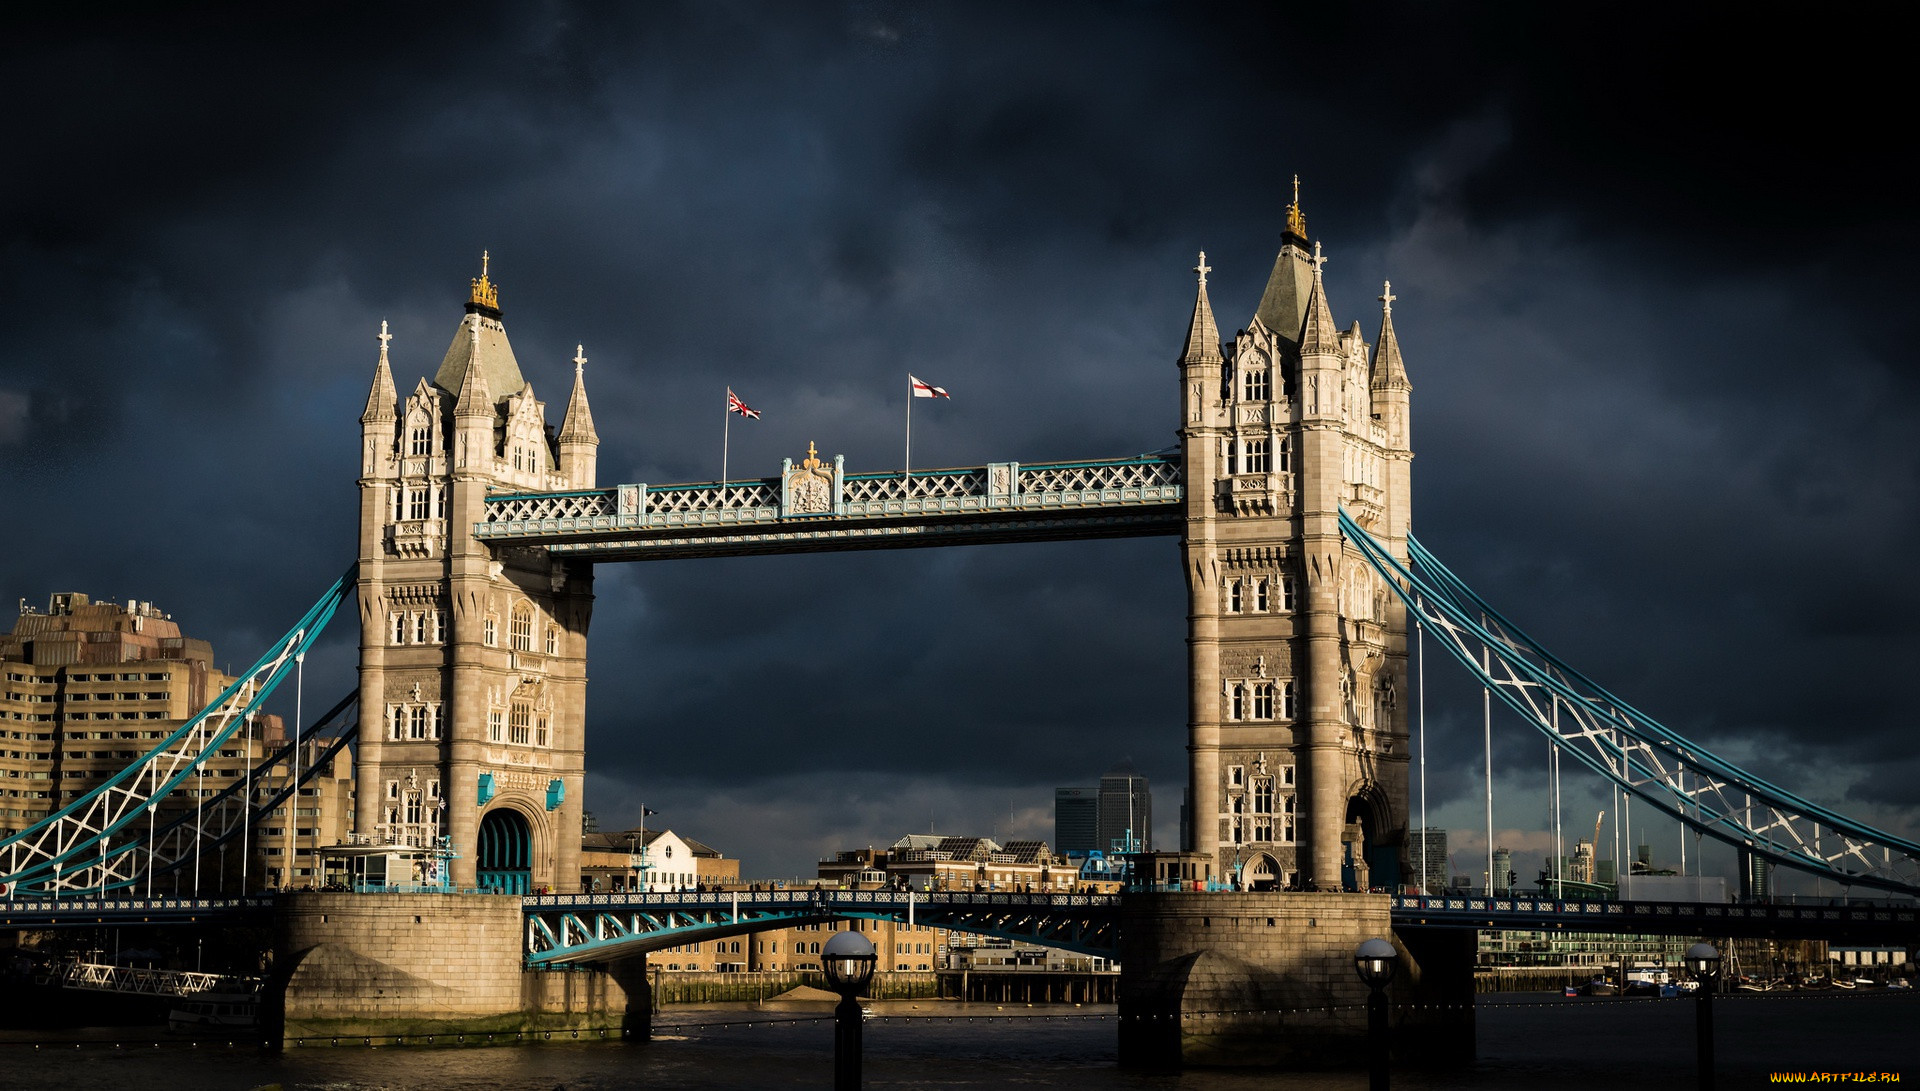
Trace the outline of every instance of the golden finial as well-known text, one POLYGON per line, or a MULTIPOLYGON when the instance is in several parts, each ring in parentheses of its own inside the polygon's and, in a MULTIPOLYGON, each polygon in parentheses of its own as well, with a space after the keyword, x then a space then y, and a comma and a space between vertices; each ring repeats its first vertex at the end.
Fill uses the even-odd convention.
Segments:
POLYGON ((490 257, 488 251, 483 251, 483 267, 481 276, 471 281, 470 303, 498 310, 498 293, 497 286, 491 282, 488 276, 488 269, 490 257))
POLYGON ((1299 194, 1300 182, 1298 174, 1293 177, 1293 203, 1288 207, 1287 230, 1291 233, 1297 235, 1302 238, 1306 238, 1306 226, 1304 216, 1300 206, 1300 198, 1299 194))
POLYGON ((802 461, 802 465, 805 469, 812 470, 817 470, 822 466, 822 462, 817 456, 817 451, 814 443, 810 440, 809 444, 808 457, 802 461))

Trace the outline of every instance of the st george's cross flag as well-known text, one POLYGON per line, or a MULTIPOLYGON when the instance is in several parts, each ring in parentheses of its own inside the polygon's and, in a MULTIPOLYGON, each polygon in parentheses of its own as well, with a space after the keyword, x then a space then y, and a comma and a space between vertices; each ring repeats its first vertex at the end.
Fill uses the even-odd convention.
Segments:
POLYGON ((727 393, 729 412, 736 413, 750 419, 760 419, 760 412, 751 408, 738 398, 729 387, 727 393))
POLYGON ((909 374, 912 395, 917 398, 950 398, 949 394, 945 389, 931 385, 909 374))

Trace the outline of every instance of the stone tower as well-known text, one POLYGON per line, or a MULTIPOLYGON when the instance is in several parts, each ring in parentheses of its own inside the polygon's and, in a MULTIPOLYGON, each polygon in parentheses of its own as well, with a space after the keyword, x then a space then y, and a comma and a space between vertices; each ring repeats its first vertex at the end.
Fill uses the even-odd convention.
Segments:
POLYGON ((1255 315, 1229 344, 1222 344, 1207 294, 1205 254, 1201 254, 1197 300, 1182 357, 1181 445, 1188 488, 1183 557, 1189 592, 1190 850, 1211 855, 1219 874, 1239 873, 1248 887, 1311 882, 1321 890, 1390 885, 1399 881, 1408 816, 1407 626, 1404 608, 1341 535, 1337 515, 1342 506, 1405 562, 1410 508, 1409 384, 1391 323, 1391 292, 1385 292, 1378 345, 1367 344, 1358 325, 1337 329, 1321 275, 1319 246, 1308 241, 1297 185, 1278 257, 1255 315))
POLYGON ((486 546, 471 536, 489 494, 592 488, 598 447, 584 388, 584 354, 577 351, 571 399, 557 437, 517 363, 484 260, 462 318, 433 378, 419 380, 404 401, 396 393, 383 322, 379 358, 362 422, 358 596, 361 617, 360 726, 356 806, 357 831, 381 843, 423 844, 440 835, 450 836, 454 884, 505 890, 576 887, 580 849, 587 635, 593 597, 591 564, 550 558, 543 549, 486 546))

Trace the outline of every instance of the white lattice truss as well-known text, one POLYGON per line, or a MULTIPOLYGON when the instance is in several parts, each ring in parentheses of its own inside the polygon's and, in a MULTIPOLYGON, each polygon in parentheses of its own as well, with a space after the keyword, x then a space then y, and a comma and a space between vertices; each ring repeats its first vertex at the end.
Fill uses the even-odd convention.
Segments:
POLYGON ((55 983, 65 988, 78 990, 179 997, 195 997, 207 995, 254 995, 262 984, 260 978, 202 972, 148 969, 75 961, 67 964, 58 971, 55 983))
MULTIPOLYGON (((293 671, 351 587, 344 576, 278 644, 212 702, 135 763, 54 814, 0 843, 0 879, 13 893, 57 896, 127 888, 145 875, 177 861, 148 851, 147 839, 159 832, 157 809, 162 798, 193 780, 198 769, 252 717, 269 694, 293 671)), ((200 844, 201 825, 195 824, 195 836, 170 842, 178 853, 200 844)))
MULTIPOLYGON (((1183 497, 1180 463, 1167 457, 1142 456, 1130 459, 1036 464, 996 463, 981 467, 882 474, 845 475, 831 515, 848 519, 911 518, 944 515, 1036 513, 1076 509, 1145 507, 1175 503, 1183 497)), ((602 490, 496 496, 487 499, 485 521, 473 529, 483 539, 525 538, 556 534, 649 530, 664 531, 743 526, 775 526, 799 513, 783 511, 778 480, 701 485, 628 485, 602 490)))
POLYGON ((1727 762, 1630 706, 1557 658, 1496 612, 1409 535, 1407 564, 1342 512, 1341 528, 1424 627, 1500 701, 1590 769, 1696 831, 1777 863, 1843 883, 1920 896, 1920 846, 1825 809, 1727 762))

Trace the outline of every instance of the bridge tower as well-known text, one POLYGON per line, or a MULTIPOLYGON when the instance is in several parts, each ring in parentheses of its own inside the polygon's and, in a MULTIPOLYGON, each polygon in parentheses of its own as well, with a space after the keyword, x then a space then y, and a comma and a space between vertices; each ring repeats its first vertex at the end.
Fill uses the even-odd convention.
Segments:
POLYGON ((572 890, 577 882, 584 756, 587 634, 593 599, 591 562, 553 559, 544 549, 487 545, 472 536, 487 494, 592 488, 598 445, 584 387, 584 353, 576 352, 572 394, 557 436, 515 358, 483 257, 483 268, 438 370, 402 400, 396 392, 383 322, 378 362, 362 422, 358 586, 361 623, 356 819, 357 832, 383 842, 418 843, 446 834, 455 853, 451 875, 457 887, 572 890))
POLYGON ((1337 511, 1343 506, 1405 561, 1410 508, 1409 385, 1391 322, 1391 291, 1384 292, 1379 343, 1368 345, 1358 324, 1337 329, 1323 282, 1318 244, 1309 244, 1296 186, 1279 253, 1255 316, 1223 346, 1207 295, 1205 254, 1201 255, 1197 298, 1180 366, 1182 382, 1181 442, 1187 485, 1186 529, 1181 543, 1189 592, 1189 850, 1212 856, 1218 874, 1239 873, 1248 887, 1311 881, 1322 891, 1397 883, 1408 816, 1407 626, 1404 608, 1340 534, 1337 511))

